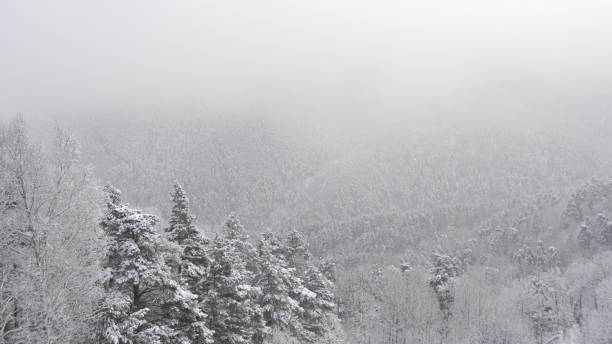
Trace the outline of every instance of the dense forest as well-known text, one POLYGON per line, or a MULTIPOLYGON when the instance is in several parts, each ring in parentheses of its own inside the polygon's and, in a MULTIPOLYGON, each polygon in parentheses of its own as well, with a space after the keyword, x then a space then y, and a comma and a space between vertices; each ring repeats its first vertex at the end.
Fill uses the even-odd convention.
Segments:
POLYGON ((93 0, 0 0, 0 344, 612 344, 612 0, 179 0, 93 0))
POLYGON ((358 344, 451 343, 608 343, 612 338, 612 227, 612 146, 601 126, 606 117, 555 122, 551 127, 522 121, 521 125, 482 120, 476 130, 470 122, 429 122, 414 130, 400 129, 364 134, 358 129, 337 132, 312 125, 296 128, 283 121, 206 118, 181 120, 163 118, 99 119, 87 123, 74 119, 29 122, 20 117, 3 122, 0 136, 2 208, 0 264, 0 343, 217 343, 354 343, 358 344))

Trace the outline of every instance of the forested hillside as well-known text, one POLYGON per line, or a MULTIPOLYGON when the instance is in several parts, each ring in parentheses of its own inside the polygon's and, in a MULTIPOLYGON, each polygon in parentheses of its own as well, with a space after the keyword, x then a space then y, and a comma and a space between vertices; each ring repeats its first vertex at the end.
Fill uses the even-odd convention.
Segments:
POLYGON ((607 0, 213 0, 147 1, 0 0, 0 344, 612 344, 612 2, 607 0))
POLYGON ((443 207, 473 207, 493 212, 513 207, 510 202, 520 202, 539 193, 577 187, 594 176, 605 177, 612 164, 606 157, 612 154, 607 133, 601 129, 610 123, 606 116, 550 122, 522 117, 515 121, 481 118, 469 120, 429 119, 373 123, 325 122, 317 119, 296 121, 261 116, 252 118, 176 116, 109 118, 67 121, 81 142, 84 160, 94 165, 101 179, 113 181, 135 202, 144 206, 157 206, 167 201, 163 188, 177 179, 193 192, 194 209, 203 225, 218 225, 231 210, 242 215, 245 222, 260 227, 299 227, 328 221, 341 222, 379 214, 414 212, 443 207))
POLYGON ((596 121, 559 122, 549 126, 527 121, 521 127, 484 120, 475 128, 473 122, 420 125, 419 130, 370 131, 366 136, 357 128, 336 132, 309 124, 298 130, 281 121, 184 120, 152 119, 66 124, 77 128, 73 134, 58 128, 53 135, 31 136, 24 121, 17 119, 3 124, 3 174, 2 309, 3 339, 6 343, 39 342, 178 343, 497 343, 606 343, 612 334, 606 324, 612 323, 612 178, 612 146, 596 121))
POLYGON ((51 142, 42 142, 30 136, 23 118, 18 118, 3 125, 0 131, 2 210, 0 253, 0 343, 99 343, 120 344, 189 343, 239 344, 254 343, 345 343, 344 334, 338 318, 332 264, 312 257, 299 231, 281 234, 267 233, 248 233, 236 215, 230 213, 217 233, 205 233, 198 229, 186 192, 177 181, 167 198, 172 202, 166 220, 130 206, 116 187, 99 184, 92 169, 80 163, 79 147, 74 138, 58 127, 51 142))

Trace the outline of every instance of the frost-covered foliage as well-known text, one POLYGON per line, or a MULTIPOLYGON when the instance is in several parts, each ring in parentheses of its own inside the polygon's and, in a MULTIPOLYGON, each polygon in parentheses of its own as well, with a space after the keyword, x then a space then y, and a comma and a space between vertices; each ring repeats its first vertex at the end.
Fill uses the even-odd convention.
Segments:
POLYGON ((171 194, 173 206, 169 221, 170 226, 166 230, 169 234, 169 239, 176 242, 180 245, 187 246, 185 245, 205 243, 205 241, 195 225, 195 217, 191 212, 189 206, 189 200, 184 190, 180 184, 177 181, 174 186, 174 192, 171 194))
POLYGON ((108 238, 107 253, 104 264, 106 274, 103 282, 108 295, 104 302, 104 317, 102 327, 102 336, 109 344, 172 343, 207 342, 211 335, 205 324, 205 316, 197 307, 197 297, 185 289, 173 279, 160 254, 160 247, 163 243, 153 227, 160 221, 156 216, 132 209, 121 203, 120 192, 111 186, 107 186, 104 190, 108 193, 107 209, 100 224, 108 238))
POLYGON ((187 196, 177 182, 173 196, 173 208, 167 231, 169 240, 177 244, 180 252, 178 261, 165 261, 169 246, 155 230, 159 220, 156 216, 132 209, 121 202, 120 192, 107 185, 107 210, 101 223, 109 241, 105 262, 106 274, 104 281, 106 296, 102 306, 103 314, 100 331, 102 339, 111 344, 164 343, 201 343, 232 344, 269 342, 283 333, 287 338, 314 343, 329 341, 340 343, 343 337, 334 308, 333 283, 307 259, 310 255, 298 232, 291 232, 286 245, 272 232, 264 235, 255 249, 248 240, 248 234, 236 215, 230 215, 224 224, 222 236, 217 236, 211 241, 206 240, 194 224, 195 217, 190 213, 187 196), (301 274, 293 264, 299 262, 301 274), (299 255, 303 260, 289 259, 299 255))
POLYGON ((434 207, 473 207, 481 211, 502 210, 509 206, 507 200, 535 194, 549 188, 572 187, 609 168, 611 164, 607 158, 612 151, 600 127, 557 121, 549 125, 484 119, 476 125, 469 121, 439 121, 433 118, 422 123, 398 123, 395 128, 375 126, 371 131, 320 123, 285 121, 258 117, 237 119, 226 116, 182 116, 173 113, 172 117, 151 119, 125 116, 118 120, 99 117, 80 125, 79 131, 88 161, 100 167, 97 171, 103 180, 111 180, 126 192, 129 198, 139 204, 163 204, 166 198, 165 188, 178 178, 191 193, 194 210, 203 223, 217 225, 232 211, 240 214, 248 226, 283 229, 327 222, 350 221, 366 216, 374 216, 411 211, 425 211, 434 207))
POLYGON ((259 303, 262 309, 266 326, 273 330, 288 331, 294 334, 298 333, 302 330, 298 317, 304 310, 300 307, 299 302, 295 297, 302 286, 302 281, 296 276, 295 269, 288 266, 285 256, 285 248, 279 238, 272 233, 265 233, 262 237, 257 246, 258 257, 260 260, 260 271, 257 283, 261 288, 261 293, 259 303))
POLYGON ((514 262, 518 267, 519 271, 524 275, 536 272, 542 272, 547 271, 559 265, 559 254, 557 249, 552 246, 545 248, 542 241, 538 240, 534 248, 532 248, 526 244, 515 252, 512 258, 514 262))
POLYGON ((168 239, 178 245, 179 255, 178 262, 175 261, 177 278, 189 290, 196 295, 202 295, 204 292, 201 282, 205 275, 210 261, 208 254, 208 246, 209 241, 199 230, 195 225, 195 217, 191 212, 189 206, 189 201, 185 192, 181 185, 177 182, 174 186, 174 191, 172 197, 173 206, 169 222, 169 227, 165 229, 168 234, 168 239))
POLYGON ((303 281, 303 287, 297 291, 297 296, 300 301, 300 305, 303 310, 301 316, 304 330, 309 331, 301 336, 305 338, 303 339, 314 342, 318 336, 323 336, 333 328, 335 319, 334 311, 336 307, 331 282, 321 273, 317 267, 313 265, 309 265, 304 272, 303 281))
POLYGON ((565 296, 544 280, 536 276, 532 276, 524 281, 522 290, 523 294, 520 303, 521 311, 528 317, 533 334, 539 343, 546 343, 551 338, 562 334, 564 328, 568 328, 570 315, 567 303, 560 299, 565 296))
POLYGON ((0 126, 0 343, 80 343, 93 341, 96 316, 95 307, 102 290, 95 283, 100 271, 99 260, 101 256, 101 234, 96 224, 96 219, 100 198, 91 170, 80 163, 80 150, 75 138, 57 126, 50 141, 39 141, 31 136, 23 119, 18 118, 0 126))
POLYGON ((252 285, 252 275, 246 270, 246 263, 242 258, 238 249, 229 239, 217 237, 212 241, 211 254, 212 261, 204 280, 206 293, 203 297, 204 308, 207 312, 209 317, 208 326, 214 333, 214 343, 241 344, 252 343, 261 332, 263 328, 262 309, 257 305, 256 300, 260 292, 259 288, 252 285))
MULTIPOLYGON (((357 343, 410 341, 460 343, 604 343, 608 335, 602 324, 609 316, 609 309, 601 306, 604 299, 595 292, 605 287, 597 287, 605 280, 612 263, 605 258, 609 252, 605 237, 610 210, 607 184, 595 181, 593 185, 582 188, 581 197, 590 201, 581 201, 581 217, 569 226, 566 210, 575 200, 575 196, 566 197, 567 203, 559 196, 546 195, 519 205, 517 211, 507 211, 480 223, 463 228, 449 227, 442 230, 432 229, 437 236, 406 244, 404 252, 370 255, 372 261, 382 261, 395 256, 395 263, 386 268, 374 263, 368 273, 355 280, 353 274, 360 274, 359 270, 344 272, 341 278, 351 283, 339 282, 340 310, 352 339, 357 343), (432 292, 422 294, 421 298, 443 311, 435 316, 414 305, 414 301, 401 296, 404 288, 397 280, 416 286, 427 285, 432 292), (420 330, 418 326, 412 325, 419 316, 429 319, 426 328, 443 330, 430 332, 420 330), (429 260, 426 251, 441 252, 433 261, 434 269, 427 271, 429 260)), ((367 226, 375 226, 375 221, 356 222, 346 228, 367 230, 367 226)), ((369 244, 393 252, 395 246, 380 246, 376 240, 369 244)), ((347 269, 351 262, 363 261, 340 256, 347 269)), ((356 247, 367 247, 367 243, 352 243, 356 247)), ((398 233, 384 230, 380 233, 398 233)))
POLYGON ((0 343, 111 343, 226 344, 317 343, 395 344, 408 343, 481 344, 610 343, 610 277, 612 238, 612 182, 593 178, 611 172, 610 145, 593 145, 590 141, 602 139, 561 130, 561 123, 553 128, 526 128, 480 123, 476 131, 460 123, 434 125, 427 130, 399 131, 382 136, 339 132, 304 139, 316 131, 305 126, 291 135, 283 134, 283 123, 257 122, 156 121, 146 122, 124 119, 90 136, 80 127, 87 159, 94 164, 100 177, 118 183, 138 208, 122 203, 120 193, 109 186, 105 203, 93 170, 80 164, 80 149, 72 137, 59 129, 52 144, 30 138, 21 120, 2 126, 0 145, 0 343), (175 183, 169 201, 165 190, 178 178, 189 188, 189 198, 180 183, 175 183))
POLYGON ((454 300, 454 278, 458 276, 459 272, 459 261, 455 258, 442 254, 432 254, 432 260, 433 266, 431 270, 431 276, 428 281, 429 285, 433 290, 438 300, 439 308, 442 314, 443 324, 441 331, 444 338, 448 337, 448 330, 446 322, 448 322, 452 314, 451 311, 451 307, 454 300))

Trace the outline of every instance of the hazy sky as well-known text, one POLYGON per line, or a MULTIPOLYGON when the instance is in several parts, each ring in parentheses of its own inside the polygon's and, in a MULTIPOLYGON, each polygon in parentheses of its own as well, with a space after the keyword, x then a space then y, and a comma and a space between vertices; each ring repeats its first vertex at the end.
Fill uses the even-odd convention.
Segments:
POLYGON ((413 112, 465 112, 509 113, 538 108, 538 103, 551 112, 557 102, 564 111, 579 109, 610 110, 609 100, 612 95, 612 1, 574 0, 426 0, 413 1, 367 0, 230 0, 62 1, 0 0, 0 112, 3 116, 17 113, 46 114, 158 111, 163 112, 199 111, 248 113, 373 115, 403 115, 413 112))

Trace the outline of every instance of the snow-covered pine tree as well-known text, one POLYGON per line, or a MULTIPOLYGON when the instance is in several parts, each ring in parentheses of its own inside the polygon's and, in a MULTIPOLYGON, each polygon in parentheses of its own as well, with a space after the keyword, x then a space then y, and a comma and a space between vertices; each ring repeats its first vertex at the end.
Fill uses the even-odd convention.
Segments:
MULTIPOLYGON (((174 186, 174 191, 171 195, 173 204, 171 215, 169 221, 169 227, 165 229, 168 234, 168 240, 174 242, 178 245, 181 252, 178 264, 178 280, 181 286, 196 296, 198 303, 202 300, 202 295, 206 292, 202 287, 202 280, 206 274, 206 269, 210 262, 207 250, 208 239, 199 231, 194 222, 196 218, 190 211, 189 200, 183 188, 177 181, 174 186)), ((198 323, 199 332, 193 333, 192 340, 204 340, 208 342, 212 342, 212 333, 204 324, 198 323)), ((190 318, 184 319, 179 317, 179 321, 183 322, 183 326, 188 325, 190 318)), ((201 314, 206 314, 201 309, 201 314)))
POLYGON ((251 274, 246 268, 246 264, 233 240, 217 237, 212 241, 211 256, 211 263, 207 270, 207 274, 203 282, 206 293, 203 297, 202 305, 208 314, 208 328, 214 332, 214 344, 245 344, 253 342, 260 338, 263 327, 262 311, 255 301, 259 293, 258 289, 251 285, 251 274))
POLYGON ((169 222, 170 226, 166 230, 169 234, 169 239, 178 243, 181 245, 185 245, 194 240, 204 239, 194 224, 196 217, 190 212, 189 200, 182 186, 177 182, 174 183, 174 192, 171 194, 173 206, 169 222))
POLYGON ((301 287, 301 280, 295 276, 295 269, 288 267, 284 255, 286 250, 281 241, 272 233, 268 232, 263 234, 262 239, 258 242, 257 249, 260 266, 259 273, 257 279, 257 284, 261 289, 261 294, 258 300, 259 305, 261 306, 266 327, 273 331, 287 331, 294 335, 301 333, 302 329, 298 320, 299 315, 303 311, 298 301, 292 298, 293 292, 301 287))
POLYGON ((288 266, 302 283, 295 288, 290 296, 299 301, 299 305, 302 310, 299 314, 300 326, 297 338, 302 342, 315 342, 327 337, 334 329, 334 325, 337 321, 337 317, 334 311, 335 309, 333 290, 333 282, 326 275, 333 276, 333 264, 324 260, 325 274, 315 265, 301 233, 293 229, 287 236, 284 251, 288 266))
POLYGON ((162 242, 153 228, 159 221, 157 217, 131 208, 121 202, 120 191, 108 185, 105 189, 108 196, 107 209, 100 224, 107 236, 108 240, 107 254, 104 264, 106 271, 104 283, 107 294, 105 301, 105 313, 101 331, 102 341, 114 344, 127 344, 206 343, 211 334, 205 326, 204 316, 198 309, 195 296, 183 288, 172 279, 159 253, 162 242))
POLYGON ((287 249, 286 250, 286 257, 290 267, 295 268, 299 274, 303 274, 306 268, 307 264, 310 260, 310 254, 307 247, 306 243, 301 233, 294 229, 287 235, 286 242, 287 249))
POLYGON ((239 218, 233 213, 228 216, 223 227, 223 236, 236 250, 241 259, 245 264, 248 274, 248 278, 251 282, 258 273, 259 267, 257 263, 257 253, 253 245, 248 241, 249 237, 244 227, 241 223, 239 218))
POLYGON ((428 281, 430 286, 434 291, 438 300, 439 308, 442 314, 443 322, 443 327, 441 330, 441 334, 445 339, 448 335, 449 330, 448 326, 448 322, 451 316, 451 306, 454 301, 454 295, 453 291, 454 283, 454 278, 458 276, 459 270, 459 263, 457 259, 447 255, 434 253, 432 256, 433 264, 431 271, 431 276, 428 281))
POLYGON ((314 342, 319 338, 325 337, 327 332, 331 331, 337 319, 334 311, 335 307, 332 282, 326 278, 320 270, 312 264, 308 264, 305 270, 303 278, 303 285, 298 291, 300 306, 304 311, 300 315, 303 330, 299 338, 306 342, 314 342))
POLYGON ((101 223, 102 227, 109 239, 107 255, 104 264, 107 274, 105 281, 105 288, 108 294, 105 300, 105 314, 102 335, 106 342, 114 344, 135 343, 161 343, 161 336, 167 336, 169 329, 149 322, 144 317, 149 311, 142 299, 142 282, 139 276, 144 272, 148 275, 156 275, 151 271, 159 268, 155 259, 155 245, 156 239, 151 227, 157 223, 157 218, 151 215, 139 213, 121 204, 120 191, 107 184, 104 190, 107 194, 108 199, 106 212, 101 223))
POLYGON ((176 243, 180 249, 180 260, 178 270, 180 282, 186 285, 187 289, 197 295, 203 293, 203 290, 199 290, 201 280, 204 276, 206 272, 206 268, 210 261, 207 251, 208 240, 197 228, 194 223, 196 218, 191 212, 189 206, 189 201, 184 190, 178 182, 174 186, 174 192, 171 194, 172 198, 173 206, 169 222, 169 226, 166 230, 169 240, 176 243))
POLYGON ((237 215, 233 213, 231 213, 226 220, 224 224, 224 237, 228 240, 232 240, 245 241, 249 238, 237 215))

